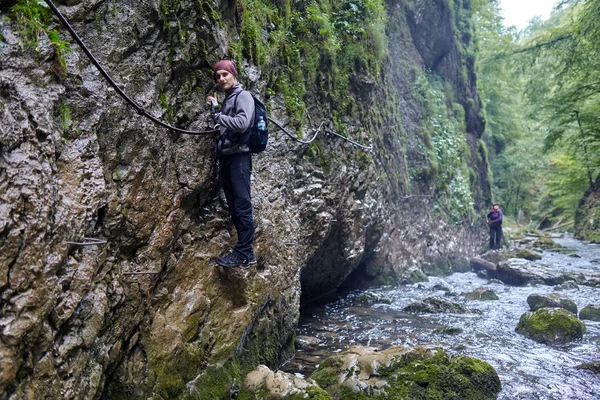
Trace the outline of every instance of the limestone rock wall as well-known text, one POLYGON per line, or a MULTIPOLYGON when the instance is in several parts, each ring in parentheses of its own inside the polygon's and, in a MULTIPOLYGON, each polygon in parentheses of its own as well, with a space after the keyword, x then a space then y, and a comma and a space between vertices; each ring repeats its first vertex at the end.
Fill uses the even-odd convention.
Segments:
MULTIPOLYGON (((422 113, 410 92, 411 68, 430 68, 430 58, 460 57, 454 41, 413 34, 420 29, 415 15, 443 22, 447 15, 437 11, 446 1, 421 2, 388 1, 389 15, 413 15, 414 22, 389 18, 390 48, 383 84, 373 88, 361 101, 368 107, 386 108, 387 114, 375 122, 357 114, 345 117, 349 126, 366 127, 376 150, 366 160, 358 150, 330 136, 321 138, 320 148, 335 156, 327 166, 279 133, 274 133, 268 151, 254 158, 253 199, 255 208, 257 269, 226 271, 216 268, 212 260, 235 243, 235 234, 218 187, 214 136, 183 136, 156 126, 127 107, 75 45, 63 55, 67 71, 60 70, 61 56, 45 35, 40 35, 37 47, 24 45, 22 26, 7 17, 16 1, 0 4, 0 261, 0 397, 12 399, 63 398, 67 399, 170 398, 219 398, 246 371, 261 363, 276 367, 291 356, 301 294, 308 301, 336 288, 358 269, 382 281, 401 281, 425 262, 473 254, 482 231, 476 226, 454 225, 432 214, 434 185, 425 179, 409 191, 403 182, 411 163, 411 146, 417 147, 422 113), (88 245, 91 237, 106 243, 88 245)), ((85 41, 128 94, 154 114, 188 129, 205 128, 204 96, 214 90, 210 68, 239 32, 242 5, 234 1, 134 1, 68 0, 61 7, 85 41), (179 38, 184 26, 187 37, 179 38)), ((262 94, 266 89, 260 69, 244 61, 244 85, 262 94)), ((271 116, 285 124, 288 119, 282 97, 274 96, 270 101, 271 116)), ((309 112, 326 118, 329 107, 315 98, 309 112)), ((467 135, 475 138, 482 133, 476 123, 467 123, 467 135)), ((490 194, 484 183, 472 183, 484 196, 490 194)), ((50 23, 68 41, 66 32, 53 19, 50 23)), ((477 99, 475 87, 457 86, 477 99)), ((449 60, 443 69, 449 73, 453 64, 449 60)))

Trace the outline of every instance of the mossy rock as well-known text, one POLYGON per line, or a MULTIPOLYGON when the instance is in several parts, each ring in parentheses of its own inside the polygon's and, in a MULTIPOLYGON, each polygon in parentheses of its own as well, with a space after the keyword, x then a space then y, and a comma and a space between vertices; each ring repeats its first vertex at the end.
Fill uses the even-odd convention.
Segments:
POLYGON ((463 328, 451 327, 439 327, 434 330, 434 333, 438 334, 449 335, 455 335, 459 334, 463 332, 463 328))
POLYGON ((552 293, 550 294, 533 294, 527 297, 527 302, 531 311, 535 311, 542 308, 562 308, 576 315, 577 315, 577 305, 571 300, 557 293, 552 293))
POLYGON ((589 304, 582 308, 579 314, 579 317, 581 320, 600 321, 600 305, 595 305, 589 304))
POLYGON ((573 314, 566 310, 561 308, 542 308, 535 311, 523 314, 515 330, 519 333, 537 342, 545 344, 558 344, 567 343, 574 340, 582 338, 585 331, 585 327, 584 323, 577 319, 573 314))
POLYGON ((450 313, 463 314, 471 312, 461 305, 457 303, 446 300, 433 297, 429 297, 419 301, 410 304, 403 309, 403 311, 415 313, 450 313))
POLYGON ((450 292, 451 290, 451 289, 444 285, 440 283, 439 283, 435 285, 430 289, 434 291, 439 291, 450 292))
POLYGON ((370 292, 363 292, 355 298, 355 301, 359 303, 370 305, 371 304, 381 303, 386 304, 392 304, 392 300, 383 296, 370 292))
POLYGON ((590 362, 581 364, 576 367, 576 369, 584 370, 588 370, 593 372, 597 374, 600 374, 600 361, 596 361, 594 362, 590 362))
POLYGON ((402 283, 405 284, 412 284, 422 282, 428 282, 429 278, 420 270, 413 270, 410 274, 408 278, 404 279, 402 283))
POLYGON ((453 273, 453 267, 452 263, 449 259, 445 258, 439 258, 427 264, 422 267, 425 274, 432 276, 447 276, 453 273))
POLYGON ((487 288, 478 288, 473 291, 466 294, 465 297, 468 300, 479 300, 484 301, 495 300, 499 300, 499 298, 495 292, 491 289, 487 288))
POLYGON ((557 243, 550 238, 548 237, 540 237, 540 238, 536 240, 533 244, 533 248, 534 247, 547 250, 550 249, 559 249, 563 248, 563 246, 557 243))
POLYGON ((557 291, 572 290, 579 290, 579 286, 576 282, 572 280, 569 280, 559 285, 555 286, 553 290, 557 291))
POLYGON ((300 378, 292 374, 280 371, 274 372, 264 365, 260 365, 246 376, 244 383, 236 398, 240 400, 284 399, 291 400, 332 400, 331 395, 319 387, 313 379, 306 379, 300 378))
POLYGON ((501 389, 501 383, 495 370, 487 363, 471 357, 449 355, 442 349, 429 349, 421 347, 410 349, 395 347, 380 352, 373 349, 363 348, 354 348, 328 359, 322 363, 312 376, 318 384, 329 392, 334 400, 364 400, 374 398, 396 400, 485 399, 496 399, 501 389))
POLYGON ((533 261, 542 259, 542 256, 538 253, 532 251, 528 249, 520 249, 515 255, 516 258, 522 258, 531 261, 533 261))

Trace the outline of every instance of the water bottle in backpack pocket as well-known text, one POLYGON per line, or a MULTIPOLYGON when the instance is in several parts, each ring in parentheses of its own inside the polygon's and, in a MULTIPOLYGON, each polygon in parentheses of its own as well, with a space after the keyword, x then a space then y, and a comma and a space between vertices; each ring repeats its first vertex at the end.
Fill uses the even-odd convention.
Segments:
POLYGON ((249 141, 249 148, 252 153, 259 153, 265 150, 268 140, 268 119, 266 107, 262 101, 253 96, 255 106, 254 119, 254 125, 249 129, 251 129, 249 141))
MULTIPOLYGON (((265 150, 268 142, 268 119, 267 110, 265 104, 251 93, 254 103, 255 109, 253 122, 251 126, 248 130, 249 135, 248 144, 251 153, 259 153, 265 150)), ((237 109, 237 96, 236 98, 234 107, 237 109)))

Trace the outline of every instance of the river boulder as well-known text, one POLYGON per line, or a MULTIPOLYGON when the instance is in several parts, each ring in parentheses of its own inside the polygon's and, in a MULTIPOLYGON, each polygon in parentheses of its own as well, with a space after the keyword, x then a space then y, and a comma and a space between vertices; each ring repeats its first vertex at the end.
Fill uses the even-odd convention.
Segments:
POLYGON ((499 300, 499 298, 495 292, 491 289, 483 287, 480 287, 466 294, 465 297, 468 300, 499 300))
POLYGON ((590 362, 581 364, 577 366, 576 365, 576 369, 584 370, 588 370, 600 375, 600 361, 593 361, 595 362, 590 362))
POLYGON ((561 283, 567 280, 562 273, 549 269, 546 265, 518 258, 513 258, 502 262, 498 263, 495 273, 497 278, 507 284, 520 286, 532 283, 539 283, 553 286, 561 283))
POLYGON ((419 301, 417 301, 410 304, 403 309, 404 311, 412 313, 450 313, 463 314, 471 312, 461 305, 457 303, 435 297, 429 297, 419 301))
POLYGON ((394 347, 382 351, 358 346, 325 360, 313 374, 312 378, 336 400, 354 400, 372 398, 414 400, 437 399, 495 399, 501 389, 501 383, 495 370, 487 363, 471 357, 450 355, 442 349, 418 347, 414 348, 394 347))
POLYGON ((579 318, 583 320, 598 321, 600 321, 600 305, 596 304, 590 304, 582 308, 579 314, 579 318))
POLYGON ((331 396, 317 385, 315 381, 311 379, 303 379, 292 374, 280 371, 274 372, 264 365, 260 365, 246 376, 243 387, 238 394, 237 399, 269 399, 271 400, 282 399, 330 400, 331 396))
POLYGON ((520 258, 532 261, 534 261, 542 259, 542 255, 538 253, 528 249, 522 249, 516 252, 515 256, 516 258, 520 258))
POLYGON ((565 343, 582 338, 585 331, 585 325, 570 312, 562 308, 541 308, 541 309, 523 314, 515 330, 519 333, 537 342, 545 344, 560 344, 565 343))
POLYGON ((577 316, 577 305, 571 300, 566 297, 561 295, 557 293, 551 293, 549 294, 532 294, 527 298, 527 302, 529 306, 531 311, 535 311, 542 308, 563 308, 577 316))
POLYGON ((575 290, 579 290, 579 286, 576 282, 572 280, 568 280, 568 281, 554 287, 555 292, 556 291, 575 290))
POLYGON ((558 249, 563 248, 563 246, 557 243, 549 237, 541 237, 533 243, 533 247, 544 250, 554 250, 558 249))

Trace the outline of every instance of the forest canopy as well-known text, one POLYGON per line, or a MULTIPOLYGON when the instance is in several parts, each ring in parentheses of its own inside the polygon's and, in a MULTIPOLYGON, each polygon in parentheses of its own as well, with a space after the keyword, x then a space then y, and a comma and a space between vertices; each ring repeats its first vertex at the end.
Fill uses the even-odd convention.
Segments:
POLYGON ((504 27, 497 0, 477 2, 477 38, 480 49, 479 67, 482 96, 486 105, 487 123, 485 139, 490 151, 494 181, 494 199, 502 204, 506 213, 525 222, 549 221, 559 224, 573 219, 579 201, 594 184, 600 171, 600 18, 600 0, 570 0, 558 2, 548 21, 534 19, 524 31, 519 32, 513 27, 504 27))

